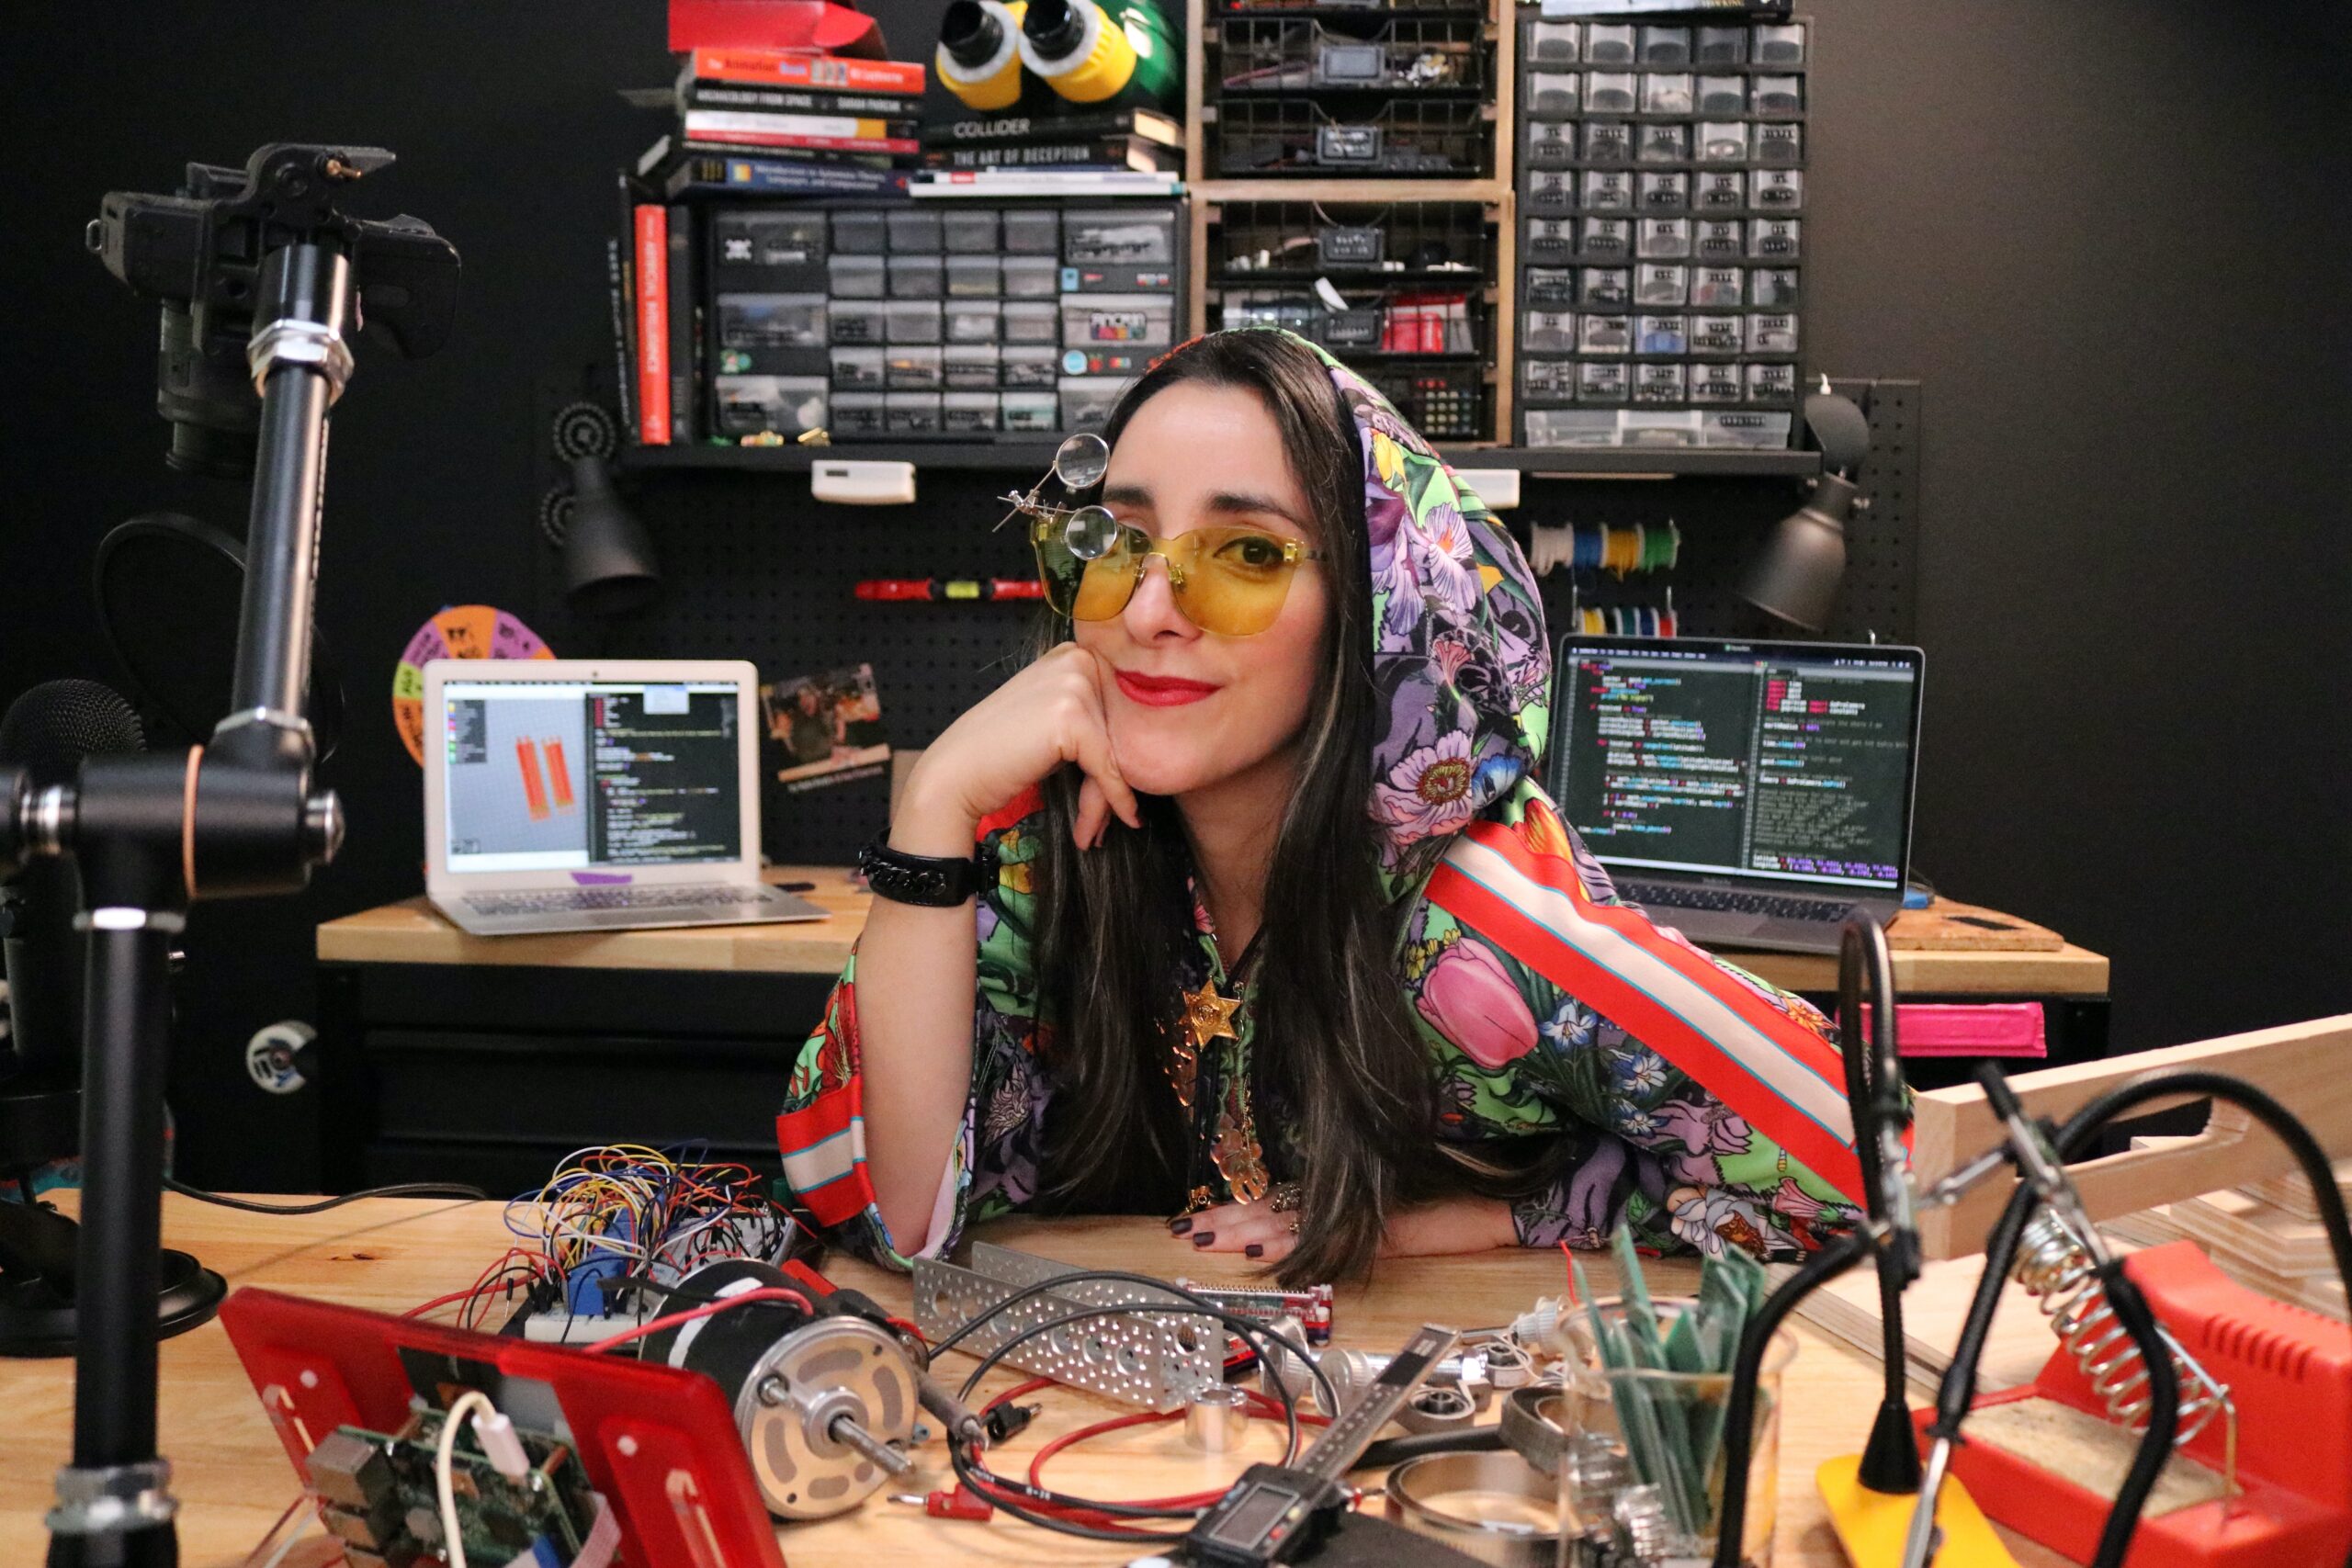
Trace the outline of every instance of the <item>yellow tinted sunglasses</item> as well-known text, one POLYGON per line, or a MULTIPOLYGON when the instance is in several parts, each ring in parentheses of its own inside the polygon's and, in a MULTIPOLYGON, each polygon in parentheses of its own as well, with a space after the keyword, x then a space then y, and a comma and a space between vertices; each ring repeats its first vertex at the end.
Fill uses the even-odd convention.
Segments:
MULTIPOLYGON (((1204 526, 1164 540, 1120 521, 1099 504, 1069 509, 1041 504, 1036 498, 1040 483, 1026 495, 1004 498, 1030 517, 1030 536, 1046 596, 1055 610, 1076 620, 1104 621, 1122 614, 1156 555, 1165 561, 1171 594, 1180 611, 1200 629, 1229 637, 1247 637, 1267 630, 1279 615, 1299 562, 1321 559, 1323 553, 1293 540, 1247 526, 1204 526)), ((1057 456, 1053 474, 1069 490, 1084 490, 1102 482, 1109 453, 1099 436, 1071 436, 1057 456)))

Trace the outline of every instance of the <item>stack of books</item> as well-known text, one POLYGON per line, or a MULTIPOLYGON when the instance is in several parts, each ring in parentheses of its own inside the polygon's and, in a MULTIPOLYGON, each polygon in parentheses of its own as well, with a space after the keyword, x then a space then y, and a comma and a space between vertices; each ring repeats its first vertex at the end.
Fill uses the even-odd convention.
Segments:
POLYGON ((656 142, 639 161, 639 175, 672 198, 716 193, 793 196, 896 196, 906 192, 908 175, 922 151, 916 118, 927 74, 923 63, 742 48, 702 48, 688 55, 676 85, 677 129, 656 142))
POLYGON ((1174 195, 1182 190, 1182 135, 1179 121, 1152 108, 1138 107, 1095 108, 1073 105, 1065 113, 965 118, 923 127, 920 134, 922 171, 913 177, 910 191, 917 196, 1174 195))

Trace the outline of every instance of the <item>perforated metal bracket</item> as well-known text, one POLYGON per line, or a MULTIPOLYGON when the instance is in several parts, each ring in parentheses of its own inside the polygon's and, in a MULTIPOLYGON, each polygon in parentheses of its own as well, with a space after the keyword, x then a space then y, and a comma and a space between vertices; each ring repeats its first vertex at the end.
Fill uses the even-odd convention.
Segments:
MULTIPOLYGON (((1125 1314, 1070 1323, 1030 1340, 1005 1358, 1006 1365, 1163 1413, 1182 1408, 1195 1390, 1222 1380, 1223 1332, 1213 1320, 1191 1314, 1125 1314)), ((973 1244, 970 1269, 923 1258, 914 1260, 913 1292, 916 1324, 927 1340, 951 1335, 1030 1285, 1068 1281, 1023 1300, 962 1340, 956 1348, 985 1355, 1027 1329, 1093 1306, 1147 1304, 1174 1296, 1124 1282, 1068 1279, 1080 1269, 986 1243, 973 1244)))

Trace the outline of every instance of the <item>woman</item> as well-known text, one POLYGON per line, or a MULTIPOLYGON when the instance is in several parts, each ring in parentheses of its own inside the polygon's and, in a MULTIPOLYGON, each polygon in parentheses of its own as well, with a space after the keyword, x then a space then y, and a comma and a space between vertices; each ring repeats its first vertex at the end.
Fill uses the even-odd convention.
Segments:
POLYGON ((1102 501, 1120 525, 1069 547, 1061 518, 1034 529, 1061 639, 945 730, 912 771, 888 834, 865 857, 879 892, 949 901, 937 908, 877 897, 860 947, 798 1061, 778 1131, 787 1179, 820 1223, 886 1262, 942 1252, 969 1221, 1027 1206, 1165 1212, 1197 1248, 1264 1259, 1291 1283, 1361 1275, 1376 1257, 1603 1241, 1621 1220, 1655 1246, 1792 1253, 1853 1218, 1857 1180, 1833 1038, 1815 1010, 1704 954, 1626 906, 1532 777, 1547 723, 1549 666, 1532 576, 1509 534, 1383 399, 1318 349, 1285 333, 1258 329, 1195 338, 1156 363, 1114 411, 1102 501))

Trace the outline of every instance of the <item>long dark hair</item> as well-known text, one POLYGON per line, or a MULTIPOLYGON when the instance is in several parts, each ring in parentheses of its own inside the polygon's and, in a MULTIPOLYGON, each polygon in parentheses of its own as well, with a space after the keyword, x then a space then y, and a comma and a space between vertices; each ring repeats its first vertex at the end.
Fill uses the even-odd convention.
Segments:
MULTIPOLYGON (((1276 422, 1288 461, 1308 500, 1329 604, 1313 699, 1300 738, 1301 774, 1277 834, 1266 880, 1256 975, 1252 1097, 1270 1166, 1276 1160, 1278 1117, 1296 1128, 1298 1169, 1275 1172, 1303 1183, 1298 1245, 1277 1272, 1285 1282, 1338 1280, 1367 1271, 1395 1208, 1463 1184, 1464 1168, 1437 1155, 1437 1076, 1395 971, 1402 908, 1386 904, 1375 873, 1376 832, 1368 813, 1374 703, 1369 556, 1358 429, 1324 367, 1302 344, 1268 331, 1212 333, 1166 357, 1127 390, 1102 433, 1114 446, 1135 412, 1163 389, 1188 380, 1252 391, 1276 422)), ((1045 1173, 1051 1197, 1105 1190, 1181 1190, 1190 1139, 1162 1068, 1177 1004, 1168 933, 1191 930, 1183 885, 1188 855, 1173 801, 1147 797, 1141 833, 1114 825, 1099 849, 1080 855, 1071 843, 1078 777, 1067 768, 1046 784, 1037 967, 1050 1032, 1045 1064, 1058 1081, 1045 1173)))

